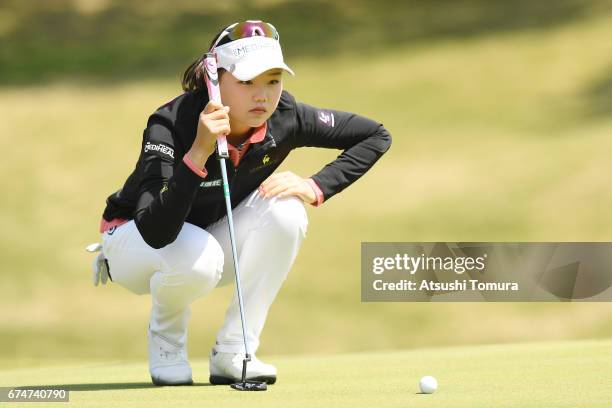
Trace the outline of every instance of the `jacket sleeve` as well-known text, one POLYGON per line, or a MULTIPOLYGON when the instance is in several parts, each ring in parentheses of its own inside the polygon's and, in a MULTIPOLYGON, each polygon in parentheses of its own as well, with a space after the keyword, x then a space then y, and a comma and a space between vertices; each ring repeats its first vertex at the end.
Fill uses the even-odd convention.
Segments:
POLYGON ((294 138, 294 147, 300 147, 304 146, 342 149, 343 151, 336 159, 329 163, 311 178, 317 183, 324 195, 324 200, 328 200, 333 196, 343 190, 368 171, 389 148, 391 144, 391 136, 382 124, 355 114, 332 110, 319 109, 296 101, 296 128, 294 138))
POLYGON ((165 124, 163 120, 157 119, 153 116, 144 132, 141 154, 138 164, 141 182, 134 216, 136 225, 146 243, 154 248, 161 248, 173 242, 178 235, 190 210, 202 179, 183 162, 182 152, 175 146, 171 126, 165 124), (182 155, 175 158, 175 153, 182 155))

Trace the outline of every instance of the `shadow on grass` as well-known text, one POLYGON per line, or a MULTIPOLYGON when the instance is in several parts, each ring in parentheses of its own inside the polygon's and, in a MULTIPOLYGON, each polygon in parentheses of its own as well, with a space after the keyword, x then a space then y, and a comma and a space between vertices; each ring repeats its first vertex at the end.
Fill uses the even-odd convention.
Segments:
MULTIPOLYGON (((19 386, 13 389, 65 389, 69 391, 91 391, 114 390, 146 389, 153 388, 163 388, 153 384, 150 382, 134 382, 130 383, 92 383, 70 384, 41 385, 19 386)), ((194 383, 194 384, 190 387, 204 387, 213 386, 211 383, 194 383)), ((183 387, 189 387, 188 385, 183 387)))
POLYGON ((584 108, 583 106, 585 116, 589 118, 602 119, 612 117, 612 74, 610 74, 612 67, 609 67, 604 74, 593 79, 583 92, 579 96, 580 100, 583 101, 584 108))
POLYGON ((438 0, 424 1, 384 0, 376 2, 366 0, 308 1, 280 0, 257 5, 258 2, 227 0, 223 5, 206 3, 196 7, 193 2, 174 2, 170 8, 165 2, 150 0, 107 0, 97 12, 83 12, 73 0, 57 0, 53 2, 7 2, 1 11, 0 30, 0 85, 39 83, 59 79, 70 80, 75 77, 105 82, 131 80, 136 78, 178 76, 192 59, 204 51, 213 35, 221 28, 234 21, 252 18, 260 18, 274 23, 280 31, 284 50, 289 61, 295 57, 318 57, 349 53, 360 55, 364 53, 390 52, 408 43, 431 42, 442 39, 460 39, 521 30, 545 30, 562 24, 612 11, 612 4, 602 0, 558 0, 553 3, 524 0, 438 0))

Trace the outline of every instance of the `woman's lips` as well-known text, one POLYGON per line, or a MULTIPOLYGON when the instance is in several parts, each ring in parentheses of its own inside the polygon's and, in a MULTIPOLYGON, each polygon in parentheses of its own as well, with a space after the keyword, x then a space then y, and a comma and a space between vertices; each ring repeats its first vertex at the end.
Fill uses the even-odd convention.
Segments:
POLYGON ((263 114, 267 112, 268 111, 264 108, 253 108, 255 109, 251 109, 249 112, 257 114, 263 114))

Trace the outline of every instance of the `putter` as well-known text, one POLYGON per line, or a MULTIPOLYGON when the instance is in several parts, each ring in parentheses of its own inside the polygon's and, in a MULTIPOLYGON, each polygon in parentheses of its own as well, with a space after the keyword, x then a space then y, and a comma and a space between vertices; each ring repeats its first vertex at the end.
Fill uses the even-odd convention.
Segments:
MULTIPOLYGON (((234 267, 235 271, 236 286, 239 304, 245 353, 245 358, 243 359, 242 376, 241 381, 230 385, 233 389, 241 391, 263 391, 267 390, 267 384, 264 382, 246 380, 247 363, 252 360, 249 352, 246 333, 247 329, 242 296, 235 236, 234 231, 229 186, 225 161, 229 156, 226 135, 218 136, 217 143, 217 158, 219 159, 223 185, 223 191, 225 199, 234 267)), ((207 53, 205 59, 205 79, 210 100, 221 103, 218 75, 217 70, 216 57, 214 53, 207 53)))

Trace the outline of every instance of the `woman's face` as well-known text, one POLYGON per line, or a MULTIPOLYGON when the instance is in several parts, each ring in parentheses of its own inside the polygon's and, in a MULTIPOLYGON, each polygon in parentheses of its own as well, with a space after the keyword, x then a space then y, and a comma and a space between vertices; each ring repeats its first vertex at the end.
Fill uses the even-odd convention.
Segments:
POLYGON ((261 126, 274 112, 278 104, 283 89, 282 78, 282 69, 272 69, 263 73, 249 81, 241 81, 235 77, 229 72, 225 72, 221 75, 220 82, 220 88, 223 104, 230 107, 230 119, 231 135, 237 135, 244 134, 252 128, 261 126))

